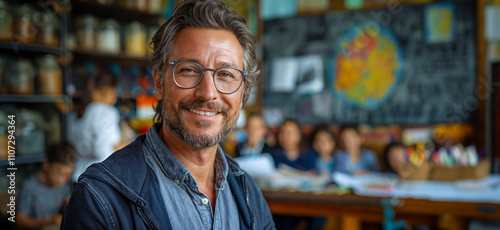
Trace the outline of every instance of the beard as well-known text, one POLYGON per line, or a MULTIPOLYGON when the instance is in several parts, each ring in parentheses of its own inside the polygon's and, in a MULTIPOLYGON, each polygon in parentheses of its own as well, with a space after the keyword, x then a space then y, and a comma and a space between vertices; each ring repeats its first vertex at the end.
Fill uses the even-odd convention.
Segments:
POLYGON ((163 120, 163 124, 175 135, 182 140, 196 149, 201 149, 214 146, 220 143, 220 141, 230 133, 236 122, 238 117, 238 112, 234 114, 230 114, 230 109, 228 105, 224 104, 220 104, 213 102, 208 102, 201 100, 192 100, 190 101, 186 100, 180 101, 176 109, 168 99, 167 101, 163 95, 164 99, 159 103, 163 103, 161 114, 163 120), (219 128, 219 131, 215 135, 200 134, 186 128, 186 121, 181 119, 181 114, 183 110, 186 110, 191 107, 198 108, 204 108, 217 111, 223 115, 223 127, 217 127, 209 121, 198 121, 194 124, 199 128, 208 129, 215 129, 219 128))

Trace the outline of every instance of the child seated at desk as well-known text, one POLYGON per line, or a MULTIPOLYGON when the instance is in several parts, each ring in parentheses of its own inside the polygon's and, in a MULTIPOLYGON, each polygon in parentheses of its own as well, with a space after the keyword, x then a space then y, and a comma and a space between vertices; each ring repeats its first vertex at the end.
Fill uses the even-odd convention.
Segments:
POLYGON ((69 143, 65 142, 52 146, 48 151, 46 160, 42 164, 44 170, 28 177, 21 187, 19 198, 18 215, 15 223, 18 228, 27 229, 40 229, 49 226, 54 226, 59 228, 62 220, 62 212, 68 200, 71 193, 71 186, 69 182, 73 171, 76 158, 76 151, 69 143))
POLYGON ((361 175, 373 171, 379 171, 377 160, 375 155, 372 151, 362 148, 363 141, 364 141, 356 126, 350 125, 342 127, 341 132, 341 141, 345 149, 335 153, 333 161, 334 161, 333 169, 336 171, 353 175, 361 175))
POLYGON ((327 125, 320 125, 316 126, 311 135, 310 141, 311 147, 309 150, 310 154, 318 155, 315 162, 315 169, 317 173, 326 178, 330 178, 333 171, 333 156, 336 145, 336 142, 333 133, 329 129, 327 125))
POLYGON ((273 149, 271 154, 273 158, 276 167, 279 167, 280 164, 284 164, 293 168, 306 171, 310 170, 314 170, 315 156, 311 154, 305 153, 301 150, 302 135, 301 128, 298 122, 293 119, 289 118, 284 121, 280 127, 278 135, 278 141, 279 147, 273 149))
POLYGON ((256 155, 264 153, 270 153, 271 149, 265 142, 264 136, 267 130, 263 117, 259 114, 253 113, 248 116, 247 121, 245 126, 245 130, 247 135, 247 138, 245 142, 240 143, 236 146, 235 153, 235 157, 245 156, 256 155))
POLYGON ((382 154, 383 164, 386 172, 397 174, 400 169, 405 166, 405 161, 406 163, 405 157, 406 153, 405 152, 405 147, 402 143, 398 142, 390 142, 384 149, 383 156, 382 154))

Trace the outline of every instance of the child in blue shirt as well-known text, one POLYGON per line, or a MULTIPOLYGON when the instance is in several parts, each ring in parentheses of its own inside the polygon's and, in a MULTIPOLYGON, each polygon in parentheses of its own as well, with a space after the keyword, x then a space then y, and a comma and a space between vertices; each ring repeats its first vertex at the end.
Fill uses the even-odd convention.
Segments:
POLYGON ((317 156, 315 162, 315 169, 318 174, 324 177, 329 178, 333 170, 333 154, 336 146, 336 142, 333 133, 329 129, 327 125, 317 125, 313 131, 310 137, 311 148, 308 151, 313 153, 317 156))
POLYGON ((279 146, 273 149, 271 153, 276 167, 279 167, 279 165, 284 164, 291 167, 296 169, 305 171, 314 170, 315 156, 306 152, 306 153, 303 152, 301 147, 302 137, 302 133, 300 125, 296 120, 289 118, 284 121, 280 127, 278 135, 278 142, 279 146))
POLYGON ((341 141, 345 150, 341 150, 334 155, 334 165, 333 167, 335 171, 346 173, 353 175, 361 175, 373 171, 379 171, 379 168, 376 156, 372 151, 362 148, 363 141, 364 141, 356 126, 349 125, 341 128, 341 141))
POLYGON ((48 151, 46 160, 43 163, 43 171, 42 171, 27 178, 22 185, 19 196, 18 216, 15 223, 18 228, 40 229, 47 226, 55 226, 59 229, 62 218, 62 211, 68 200, 71 193, 71 187, 69 182, 73 171, 76 158, 76 150, 68 142, 66 142, 53 146, 48 151))

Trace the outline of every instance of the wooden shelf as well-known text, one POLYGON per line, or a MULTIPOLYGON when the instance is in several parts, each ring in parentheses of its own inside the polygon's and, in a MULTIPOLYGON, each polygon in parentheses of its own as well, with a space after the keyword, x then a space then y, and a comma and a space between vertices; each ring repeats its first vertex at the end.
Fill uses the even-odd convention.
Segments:
POLYGON ((136 64, 142 66, 146 66, 150 64, 150 60, 149 57, 141 57, 129 56, 123 53, 119 53, 117 54, 100 52, 96 51, 74 50, 72 52, 74 56, 75 61, 88 60, 92 60, 100 63, 119 62, 126 65, 131 64, 136 64))
POLYGON ((65 102, 69 101, 69 97, 64 95, 22 95, 2 94, 4 95, 0 95, 0 102, 29 103, 48 103, 65 102))
POLYGON ((13 52, 17 53, 21 51, 34 52, 45 53, 56 54, 61 55, 63 52, 61 48, 59 47, 48 46, 35 44, 28 44, 18 43, 14 41, 0 41, 0 49, 13 51, 13 52))
MULTIPOLYGON (((15 159, 15 165, 11 167, 19 167, 19 165, 23 164, 36 163, 43 162, 45 159, 45 155, 42 153, 39 154, 26 156, 16 156, 15 159)), ((1 159, 0 162, 0 166, 9 166, 9 162, 8 159, 1 159)))
POLYGON ((72 8, 71 13, 77 15, 91 14, 100 18, 112 18, 122 22, 139 21, 149 25, 158 24, 158 19, 162 16, 159 14, 154 14, 147 12, 128 9, 124 8, 114 5, 104 5, 96 3, 91 2, 87 2, 80 0, 74 0, 70 2, 73 4, 72 8))

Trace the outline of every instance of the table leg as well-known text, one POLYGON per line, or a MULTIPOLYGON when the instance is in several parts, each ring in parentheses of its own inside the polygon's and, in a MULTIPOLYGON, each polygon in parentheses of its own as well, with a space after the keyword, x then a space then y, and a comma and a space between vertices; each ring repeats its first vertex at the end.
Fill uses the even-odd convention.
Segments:
POLYGON ((448 213, 439 217, 438 224, 439 229, 448 230, 464 230, 468 229, 468 224, 466 219, 454 216, 455 215, 449 214, 448 213))
POLYGON ((342 216, 341 219, 341 229, 344 230, 361 230, 361 222, 359 218, 354 216, 342 216))

